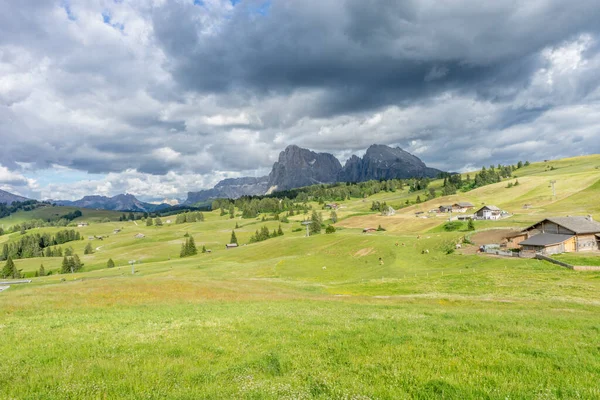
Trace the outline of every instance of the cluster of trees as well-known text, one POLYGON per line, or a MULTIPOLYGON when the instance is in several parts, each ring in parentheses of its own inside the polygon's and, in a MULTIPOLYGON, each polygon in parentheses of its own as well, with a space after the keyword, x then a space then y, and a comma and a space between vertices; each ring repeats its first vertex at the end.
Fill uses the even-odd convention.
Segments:
POLYGON ((193 237, 189 236, 182 245, 180 253, 180 257, 182 258, 192 256, 197 254, 197 250, 193 237))
POLYGON ((54 251, 50 247, 81 239, 81 235, 74 230, 64 230, 58 232, 53 236, 47 233, 22 236, 18 241, 4 244, 2 252, 0 255, 0 260, 6 260, 9 258, 16 259, 49 256, 55 256, 54 251))
POLYGON ((201 212, 187 212, 183 213, 177 214, 175 221, 176 224, 199 222, 204 221, 204 214, 201 212))
POLYGON ((386 202, 373 201, 372 203, 371 210, 374 211, 382 212, 388 210, 388 206, 386 202))
POLYGON ((461 174, 453 174, 443 173, 442 176, 444 180, 442 191, 442 195, 449 195, 456 194, 458 190, 467 191, 480 187, 495 183, 501 182, 504 179, 512 177, 513 172, 525 166, 531 165, 527 160, 525 163, 519 161, 517 165, 503 165, 499 164, 496 166, 491 165, 489 168, 483 167, 480 171, 476 173, 473 180, 469 174, 463 181, 461 174))
POLYGON ((29 200, 21 202, 14 202, 9 205, 5 203, 0 203, 0 218, 4 218, 20 210, 25 211, 31 211, 38 208, 42 207, 46 207, 50 205, 50 203, 44 202, 39 202, 35 200, 29 200))
POLYGON ((255 234, 251 236, 250 241, 250 243, 254 243, 266 240, 270 238, 272 238, 285 235, 281 227, 281 225, 279 225, 278 229, 273 231, 271 234, 267 226, 262 226, 260 229, 256 230, 255 234))
POLYGON ((129 214, 124 213, 119 217, 119 221, 133 221, 137 219, 141 219, 143 215, 139 214, 136 219, 136 215, 132 212, 127 213, 129 214))
POLYGON ((62 263, 60 272, 61 274, 78 272, 83 268, 83 264, 77 254, 73 254, 72 256, 64 256, 62 263))
POLYGON ((68 221, 72 221, 77 218, 81 217, 83 215, 81 211, 80 210, 76 210, 72 212, 64 215, 58 219, 64 219, 68 221))
POLYGON ((146 226, 154 226, 152 225, 158 226, 162 226, 163 224, 163 223, 160 217, 156 217, 154 220, 152 217, 148 217, 147 219, 146 217, 146 226))

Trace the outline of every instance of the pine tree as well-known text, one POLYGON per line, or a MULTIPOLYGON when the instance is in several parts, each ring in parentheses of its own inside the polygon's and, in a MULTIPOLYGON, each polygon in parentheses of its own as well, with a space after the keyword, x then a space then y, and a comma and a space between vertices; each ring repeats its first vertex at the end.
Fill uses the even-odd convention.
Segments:
POLYGON ((205 246, 204 244, 202 247, 202 253, 206 253, 207 251, 206 247, 205 246))
POLYGON ((282 231, 281 225, 279 225, 277 233, 278 236, 283 236, 284 234, 283 229, 282 231))
POLYGON ((84 250, 84 254, 89 255, 89 254, 93 254, 93 249, 91 243, 89 241, 84 250))
POLYGON ((72 258, 73 262, 73 270, 76 272, 82 269, 83 265, 83 264, 77 254, 74 254, 72 258))
POLYGON ((14 263, 11 257, 9 256, 5 265, 2 270, 2 274, 3 278, 17 278, 18 271, 17 271, 14 263))
POLYGON ((61 267, 61 273, 64 274, 70 272, 69 260, 68 259, 66 256, 64 256, 61 267))
POLYGON ((235 229, 239 229, 239 226, 237 222, 236 221, 235 229))
POLYGON ((229 218, 232 219, 234 218, 235 214, 235 210, 234 205, 230 205, 229 210, 229 218))
POLYGON ((146 226, 153 226, 153 219, 151 218, 147 218, 146 221, 146 226))
POLYGON ((161 218, 157 217, 154 222, 156 226, 162 226, 163 224, 161 218))
POLYGON ((234 230, 232 230, 230 241, 230 244, 238 244, 238 241, 234 230))
POLYGON ((469 219, 468 224, 468 230, 470 231, 474 231, 475 229, 475 225, 473 219, 469 219))
POLYGON ((73 252, 73 251, 72 247, 67 247, 64 252, 65 256, 72 256, 73 252))
POLYGON ((336 223, 338 219, 338 218, 337 214, 335 210, 332 210, 330 214, 330 218, 333 223, 336 223))
POLYGON ((197 253, 197 249, 193 237, 191 236, 188 240, 188 244, 187 246, 188 250, 188 255, 196 255, 197 253))
POLYGON ((115 266, 115 264, 113 260, 111 259, 113 258, 109 258, 109 260, 107 262, 107 268, 114 268, 115 266))
POLYGON ((187 246, 188 242, 186 238, 186 242, 182 244, 180 252, 180 258, 183 258, 187 256, 187 246))
POLYGON ((43 264, 41 264, 39 269, 38 274, 40 276, 46 276, 46 272, 43 264))

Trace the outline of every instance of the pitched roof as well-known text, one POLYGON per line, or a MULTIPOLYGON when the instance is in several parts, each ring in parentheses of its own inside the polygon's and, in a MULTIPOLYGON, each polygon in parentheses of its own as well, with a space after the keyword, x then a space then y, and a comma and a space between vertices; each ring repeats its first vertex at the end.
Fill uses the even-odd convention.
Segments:
POLYGON ((555 223, 568 229, 578 234, 593 233, 600 233, 600 223, 589 219, 587 217, 579 216, 572 216, 570 217, 559 217, 547 218, 548 221, 555 223))
POLYGON ((458 202, 454 204, 461 207, 474 207, 474 205, 472 203, 468 202, 458 202))
POLYGON ((573 235, 551 234, 544 233, 533 236, 526 240, 521 242, 520 245, 538 246, 542 246, 544 247, 565 242, 567 240, 573 237, 573 235))
POLYGON ((502 211, 501 209, 493 205, 486 205, 477 210, 477 213, 482 210, 487 208, 488 210, 493 211, 502 211))

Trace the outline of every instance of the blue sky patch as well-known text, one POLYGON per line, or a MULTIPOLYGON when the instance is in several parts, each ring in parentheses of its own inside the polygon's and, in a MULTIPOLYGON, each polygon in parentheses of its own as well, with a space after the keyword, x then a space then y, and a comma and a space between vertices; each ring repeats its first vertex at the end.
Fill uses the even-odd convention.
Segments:
POLYGON ((69 19, 70 20, 75 21, 76 19, 76 18, 71 9, 70 4, 68 1, 63 1, 62 6, 62 7, 65 11, 69 19))

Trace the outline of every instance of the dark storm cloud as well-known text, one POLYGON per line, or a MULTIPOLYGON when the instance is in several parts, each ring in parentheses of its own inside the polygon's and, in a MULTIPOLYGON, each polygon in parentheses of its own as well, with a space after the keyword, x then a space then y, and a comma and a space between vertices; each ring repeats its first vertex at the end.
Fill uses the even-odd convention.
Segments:
POLYGON ((512 96, 526 85, 530 76, 540 65, 539 52, 542 48, 559 43, 580 33, 599 30, 600 10, 595 1, 582 1, 572 5, 557 1, 518 4, 493 2, 485 3, 465 1, 451 3, 347 0, 334 2, 290 1, 273 1, 267 16, 251 15, 241 4, 235 7, 232 15, 210 33, 201 33, 209 28, 197 19, 199 8, 187 3, 170 4, 152 14, 156 35, 161 45, 170 56, 172 71, 183 89, 205 92, 227 92, 248 89, 263 96, 269 96, 273 91, 284 93, 304 88, 324 89, 325 93, 313 107, 312 116, 321 116, 366 110, 392 104, 403 104, 447 90, 466 90, 496 101, 512 96))
MULTIPOLYGON (((291 143, 335 154, 343 159, 376 143, 401 146, 437 168, 457 170, 500 162, 600 152, 600 58, 600 8, 595 1, 538 0, 533 2, 456 0, 449 1, 343 0, 246 0, 238 2, 211 0, 195 6, 193 0, 105 2, 100 0, 38 1, 0 1, 0 174, 14 186, 27 184, 31 193, 39 189, 28 174, 40 169, 106 174, 105 182, 78 183, 84 188, 106 194, 129 189, 171 195, 210 186, 221 178, 268 171, 280 151, 291 143)), ((59 183, 42 192, 59 190, 59 183)))

